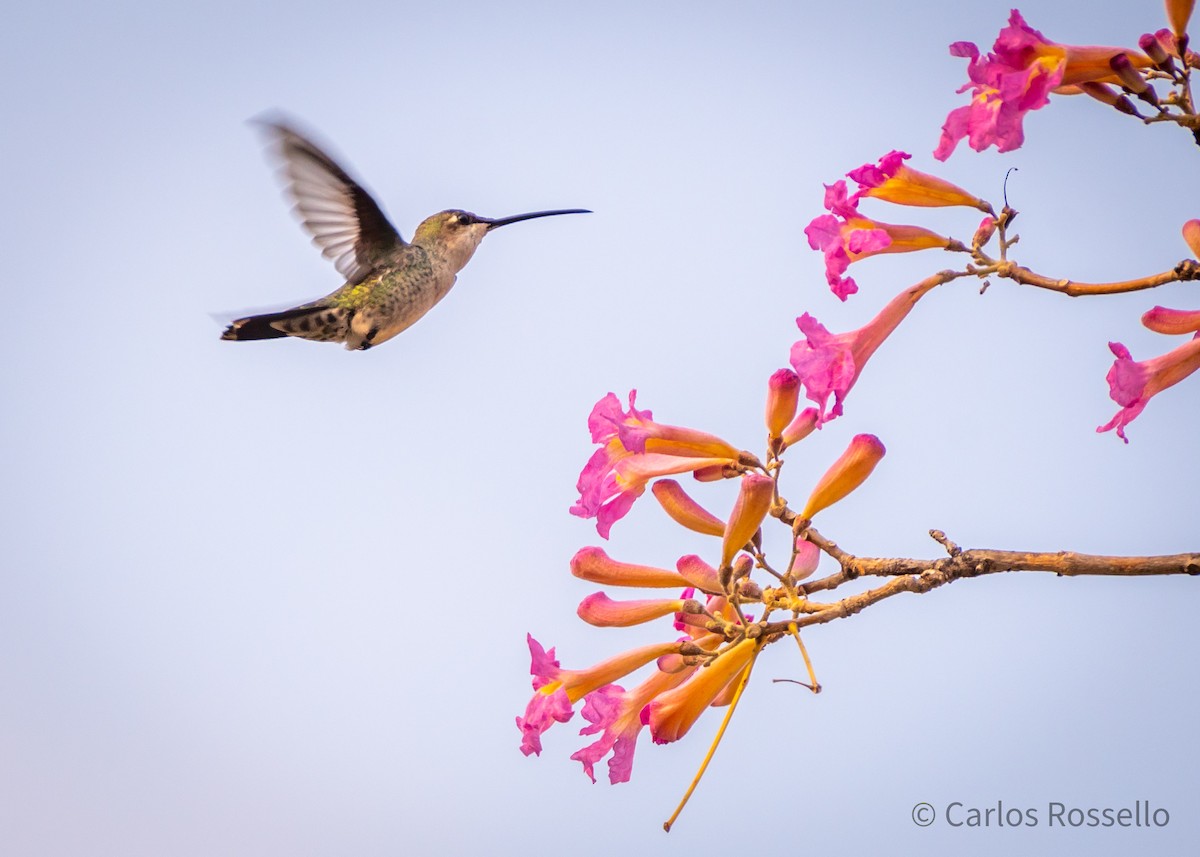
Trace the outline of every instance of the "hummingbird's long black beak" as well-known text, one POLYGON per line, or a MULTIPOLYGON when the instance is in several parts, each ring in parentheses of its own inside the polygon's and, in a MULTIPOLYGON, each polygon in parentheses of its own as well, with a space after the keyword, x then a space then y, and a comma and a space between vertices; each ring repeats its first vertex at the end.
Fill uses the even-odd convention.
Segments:
POLYGON ((527 213, 496 219, 491 219, 479 218, 488 224, 488 231, 498 227, 521 221, 537 218, 549 216, 580 213, 593 213, 589 210, 581 209, 569 209, 565 210, 552 210, 527 213))

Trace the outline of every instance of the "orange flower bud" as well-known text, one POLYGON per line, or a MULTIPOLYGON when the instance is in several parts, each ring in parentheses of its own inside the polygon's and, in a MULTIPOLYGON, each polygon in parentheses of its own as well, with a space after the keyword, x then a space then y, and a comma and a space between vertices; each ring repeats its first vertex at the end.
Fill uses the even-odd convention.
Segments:
POLYGON ((676 572, 664 569, 619 562, 608 557, 604 550, 598 547, 584 547, 578 551, 572 559, 570 565, 572 574, 577 577, 597 584, 636 587, 659 588, 687 587, 688 582, 676 572))
POLYGON ((728 566, 736 553, 750 541, 767 515, 774 499, 774 480, 769 477, 758 474, 747 474, 743 477, 738 497, 724 531, 721 567, 728 566))
POLYGON ((692 531, 715 536, 724 536, 724 522, 704 509, 685 492, 677 481, 662 478, 652 485, 652 492, 666 513, 676 522, 692 531))
POLYGON ((822 510, 844 498, 864 482, 886 451, 882 443, 873 435, 861 434, 854 437, 846 450, 824 475, 813 490, 801 514, 802 518, 809 519, 822 510))
POLYGON ((1184 239, 1193 253, 1195 258, 1200 259, 1200 220, 1193 219, 1186 222, 1182 228, 1182 234, 1184 239))
POLYGON ((770 377, 765 419, 769 437, 776 438, 781 436, 795 415, 798 403, 800 387, 800 378, 792 369, 780 369, 770 377))

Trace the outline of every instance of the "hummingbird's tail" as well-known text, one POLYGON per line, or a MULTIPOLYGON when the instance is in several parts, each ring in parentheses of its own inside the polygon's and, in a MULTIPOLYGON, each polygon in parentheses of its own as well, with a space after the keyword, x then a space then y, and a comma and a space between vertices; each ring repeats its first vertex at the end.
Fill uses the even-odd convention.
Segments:
POLYGON ((290 336, 319 341, 341 341, 345 339, 348 320, 345 311, 339 308, 309 306, 241 318, 231 322, 221 336, 222 340, 243 341, 273 339, 290 336))

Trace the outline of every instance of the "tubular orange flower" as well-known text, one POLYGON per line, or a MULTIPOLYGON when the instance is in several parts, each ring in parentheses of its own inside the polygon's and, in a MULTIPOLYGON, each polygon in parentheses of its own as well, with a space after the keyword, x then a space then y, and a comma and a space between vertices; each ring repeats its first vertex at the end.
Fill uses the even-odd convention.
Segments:
POLYGON ((641 722, 649 725, 653 741, 660 744, 673 742, 683 737, 704 711, 730 682, 739 679, 758 651, 758 640, 744 639, 719 656, 706 667, 700 669, 684 684, 660 694, 641 711, 641 722))
POLYGON ((703 508, 685 492, 677 481, 669 479, 660 479, 654 483, 651 490, 666 513, 677 523, 693 531, 708 535, 719 536, 724 535, 724 522, 703 508))
POLYGON ((524 716, 515 718, 522 735, 521 751, 526 755, 540 754, 542 733, 556 722, 567 722, 573 715, 572 706, 586 695, 625 676, 665 654, 679 651, 679 643, 667 642, 648 645, 626 651, 584 670, 561 670, 552 647, 548 652, 530 635, 526 635, 531 657, 534 694, 527 706, 524 716))
POLYGON ((682 588, 688 586, 688 581, 675 571, 653 567, 620 562, 610 558, 602 548, 592 546, 581 548, 572 559, 570 565, 571 573, 578 578, 603 585, 652 588, 682 588))
POLYGON ((814 515, 845 497, 864 482, 887 451, 877 437, 865 433, 854 437, 846 450, 824 475, 813 490, 801 514, 802 518, 811 519, 814 515))
POLYGON ((722 567, 729 566, 735 554, 743 548, 753 537, 770 510, 774 497, 774 480, 764 475, 751 473, 743 476, 739 494, 725 529, 722 548, 722 567))
POLYGON ((923 207, 968 206, 991 214, 992 209, 988 203, 946 180, 910 168, 902 162, 912 157, 909 153, 894 150, 879 159, 878 165, 866 164, 848 173, 849 177, 861 186, 852 199, 856 201, 863 197, 871 197, 896 204, 923 207))
POLYGON ((922 227, 882 223, 863 217, 857 210, 857 200, 849 198, 845 180, 839 180, 832 185, 826 186, 824 205, 831 213, 816 217, 806 226, 804 231, 811 249, 822 251, 825 257, 827 282, 834 294, 844 301, 848 296, 857 292, 858 288, 853 278, 842 276, 851 263, 872 255, 883 253, 909 252, 933 248, 947 248, 950 240, 922 227))

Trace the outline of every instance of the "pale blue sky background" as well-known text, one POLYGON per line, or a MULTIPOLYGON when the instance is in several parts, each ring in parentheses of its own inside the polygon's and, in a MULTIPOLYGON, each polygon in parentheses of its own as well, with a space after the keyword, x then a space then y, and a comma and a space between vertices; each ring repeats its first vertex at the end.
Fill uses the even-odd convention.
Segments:
MULTIPOLYGON (((800 230, 821 208, 821 184, 892 148, 997 202, 1005 169, 1022 239, 1016 258, 1047 275, 1113 280, 1164 270, 1188 254, 1177 229, 1198 211, 1197 147, 1171 128, 1145 129, 1082 100, 1060 100, 1027 121, 1027 148, 1007 156, 959 152, 942 168, 929 157, 966 68, 945 47, 959 38, 990 46, 1008 7, 947 1, 920 4, 664 4, 401 3, 9 4, 0 31, 6 326, 1 374, 0 853, 7 855, 341 855, 642 852, 749 847, 818 853, 1177 853, 1199 836, 1196 580, 1065 580, 1029 574, 963 582, 920 598, 903 596, 806 637, 825 691, 819 698, 768 679, 802 674, 794 650, 769 650, 706 780, 674 833, 660 831, 718 724, 712 715, 676 746, 639 745, 631 784, 593 786, 572 761, 580 719, 548 732, 542 759, 521 757, 513 719, 529 698, 527 629, 574 667, 661 636, 666 627, 604 632, 577 621, 574 605, 595 588, 569 577, 569 556, 598 539, 591 524, 568 516, 576 474, 591 451, 584 420, 597 397, 633 388, 661 421, 699 426, 757 451, 766 378, 784 363, 803 310, 839 331, 863 324, 898 290, 953 260, 933 253, 856 265, 861 294, 840 305, 800 230), (423 216, 453 206, 491 216, 578 205, 596 214, 520 224, 489 237, 448 298, 405 335, 365 355, 301 341, 225 344, 210 314, 305 301, 341 284, 291 219, 247 119, 269 109, 288 110, 328 141, 408 236, 423 216), (1042 807, 1048 802, 1117 808, 1147 799, 1172 815, 1165 830, 917 830, 908 817, 915 802, 1042 807)), ((1104 382, 1113 338, 1144 359, 1178 343, 1140 329, 1137 316, 1154 304, 1197 307, 1195 285, 1082 302, 997 282, 983 297, 965 280, 930 294, 875 358, 840 419, 790 457, 785 491, 797 502, 854 433, 877 433, 890 452, 866 487, 821 518, 821 530, 858 554, 936 556, 926 530, 938 526, 964 546, 1143 554, 1197 550, 1197 378, 1163 395, 1130 427, 1130 446, 1092 430, 1115 412, 1104 382)), ((1163 22, 1160 2, 1069 4, 1039 0, 1021 7, 1032 24, 1062 42, 1129 44, 1163 22)), ((705 547, 644 499, 614 530, 613 555, 662 565, 705 547)), ((960 211, 920 219, 967 240, 978 216, 960 211)), ((699 495, 723 514, 731 497, 721 486, 699 495)), ((881 220, 917 218, 877 207, 881 220)))

